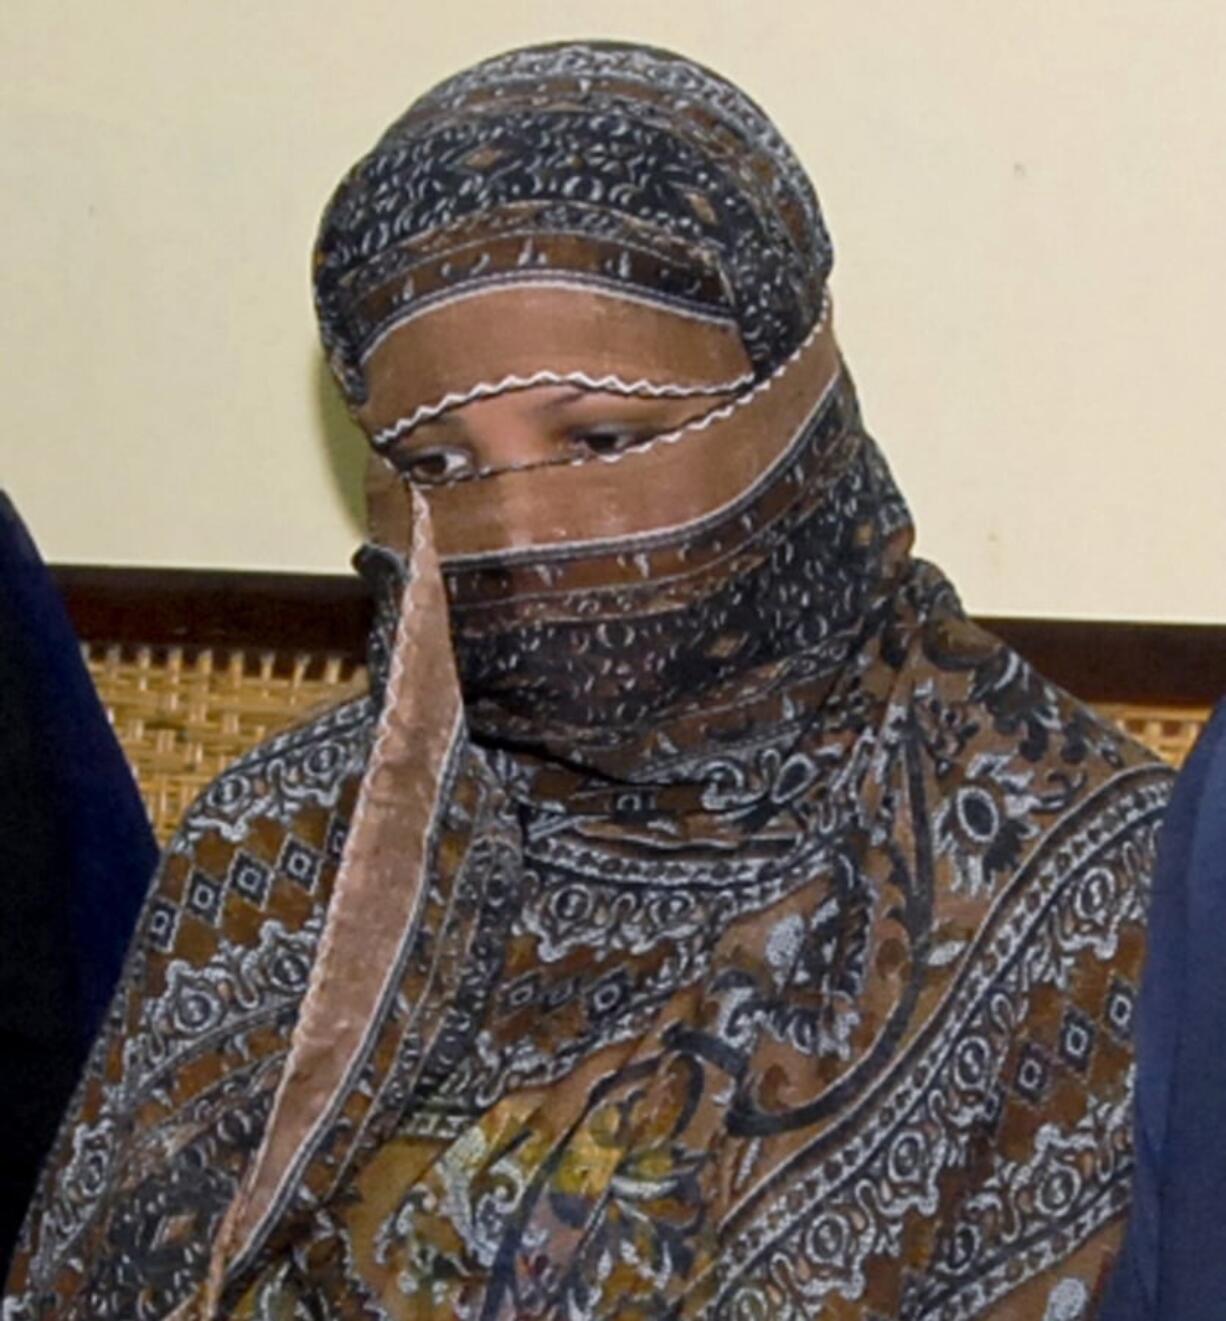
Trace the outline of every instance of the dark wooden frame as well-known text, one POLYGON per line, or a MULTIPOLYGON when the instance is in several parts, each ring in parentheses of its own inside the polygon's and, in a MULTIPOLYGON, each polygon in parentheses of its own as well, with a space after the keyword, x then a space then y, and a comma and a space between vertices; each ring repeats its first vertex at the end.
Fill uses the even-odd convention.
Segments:
MULTIPOLYGON (((80 637, 87 642, 133 646, 273 650, 286 659, 295 652, 327 653, 360 662, 371 608, 364 584, 354 576, 58 565, 52 569, 80 637)), ((1205 707, 1226 694, 1226 625, 1195 625, 984 616, 979 621, 1015 647, 1051 679, 1087 699, 1205 707)))

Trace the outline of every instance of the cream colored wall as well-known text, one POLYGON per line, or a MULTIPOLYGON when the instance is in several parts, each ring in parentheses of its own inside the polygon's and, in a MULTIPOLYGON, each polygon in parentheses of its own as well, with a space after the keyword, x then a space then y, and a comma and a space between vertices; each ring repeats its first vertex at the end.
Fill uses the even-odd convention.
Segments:
POLYGON ((839 249, 834 287, 841 337, 861 388, 869 424, 885 445, 918 514, 921 551, 945 564, 976 611, 1226 622, 1226 417, 1221 366, 1226 285, 1226 7, 1221 0, 738 0, 535 0, 349 0, 6 0, 0 11, 0 395, 4 408, 0 474, 51 559, 63 561, 338 571, 354 546, 359 445, 319 368, 308 291, 308 254, 321 204, 341 173, 416 92, 458 66, 517 43, 576 35, 615 35, 681 48, 732 76, 769 108, 813 173, 839 249))

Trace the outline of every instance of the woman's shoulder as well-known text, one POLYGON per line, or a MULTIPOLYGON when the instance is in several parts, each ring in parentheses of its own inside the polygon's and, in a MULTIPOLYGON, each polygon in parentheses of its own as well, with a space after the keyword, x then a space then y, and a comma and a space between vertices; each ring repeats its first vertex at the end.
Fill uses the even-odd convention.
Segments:
POLYGON ((332 813, 356 786, 365 768, 378 711, 375 699, 368 693, 332 706, 289 728, 267 737, 230 765, 202 790, 183 816, 169 844, 168 854, 191 853, 211 836, 234 845, 259 828, 286 830, 302 812, 312 808, 332 813))
MULTIPOLYGON (((123 976, 45 1170, 10 1287, 76 1290, 71 1255, 98 1252, 103 1236, 130 1223, 155 1223, 151 1200, 198 1177, 198 1163, 207 1160, 215 1186, 236 1191, 248 1153, 238 1138, 267 1102, 259 1083, 287 1045, 315 955, 373 734, 378 706, 370 697, 341 703, 263 741, 214 779, 189 807, 162 858, 130 945, 123 976), (149 1132, 181 1132, 186 1125, 199 1135, 190 1142, 166 1141, 167 1159, 157 1177, 133 1174, 149 1132), (245 1098, 226 1103, 243 1116, 224 1133, 201 1120, 209 1093, 245 1098)), ((127 1295, 113 1315, 135 1315, 127 1295)))
POLYGON ((1097 772, 1091 777, 1112 779, 1115 772, 1147 768, 1167 780, 1175 774, 1153 750, 1133 738, 1106 712, 1064 689, 993 632, 954 610, 933 612, 921 632, 921 646, 932 692, 943 709, 974 709, 978 730, 1024 764, 1097 772))

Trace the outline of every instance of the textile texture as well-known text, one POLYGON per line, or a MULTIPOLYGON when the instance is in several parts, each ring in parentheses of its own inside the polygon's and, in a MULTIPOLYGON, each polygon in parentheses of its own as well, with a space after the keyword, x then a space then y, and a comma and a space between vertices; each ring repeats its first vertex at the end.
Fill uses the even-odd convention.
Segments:
POLYGON ((378 452, 392 460, 420 424, 469 403, 542 384, 695 403, 683 426, 622 449, 487 466, 422 486, 383 473, 363 567, 378 596, 370 694, 271 741, 223 775, 190 811, 171 845, 110 1018, 29 1218, 5 1321, 33 1318, 838 1318, 1088 1318, 1119 1239, 1131 1174, 1131 1036, 1147 886, 1169 772, 967 620, 947 579, 911 554, 912 521, 862 417, 832 332, 829 243, 808 179, 758 108, 714 74, 658 50, 587 43, 512 52, 457 76, 420 100, 343 183, 325 216, 315 268, 323 337, 339 379, 378 452))

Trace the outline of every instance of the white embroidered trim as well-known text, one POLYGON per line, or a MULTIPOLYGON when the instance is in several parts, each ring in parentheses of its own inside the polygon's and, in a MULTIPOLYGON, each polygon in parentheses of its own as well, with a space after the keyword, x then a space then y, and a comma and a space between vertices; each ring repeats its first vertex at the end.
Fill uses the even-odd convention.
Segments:
MULTIPOLYGON (((728 381, 692 386, 656 383, 644 379, 630 383, 615 374, 597 378, 581 372, 560 373, 543 369, 529 376, 509 375, 496 382, 482 382, 463 392, 449 393, 435 403, 420 406, 412 413, 376 433, 370 440, 376 450, 383 450, 424 421, 438 416, 448 410, 475 400, 542 384, 575 384, 589 390, 645 397, 686 398, 728 393, 743 388, 752 382, 753 376, 748 372, 728 381)), ((487 470, 479 470, 474 476, 485 475, 487 470)))

